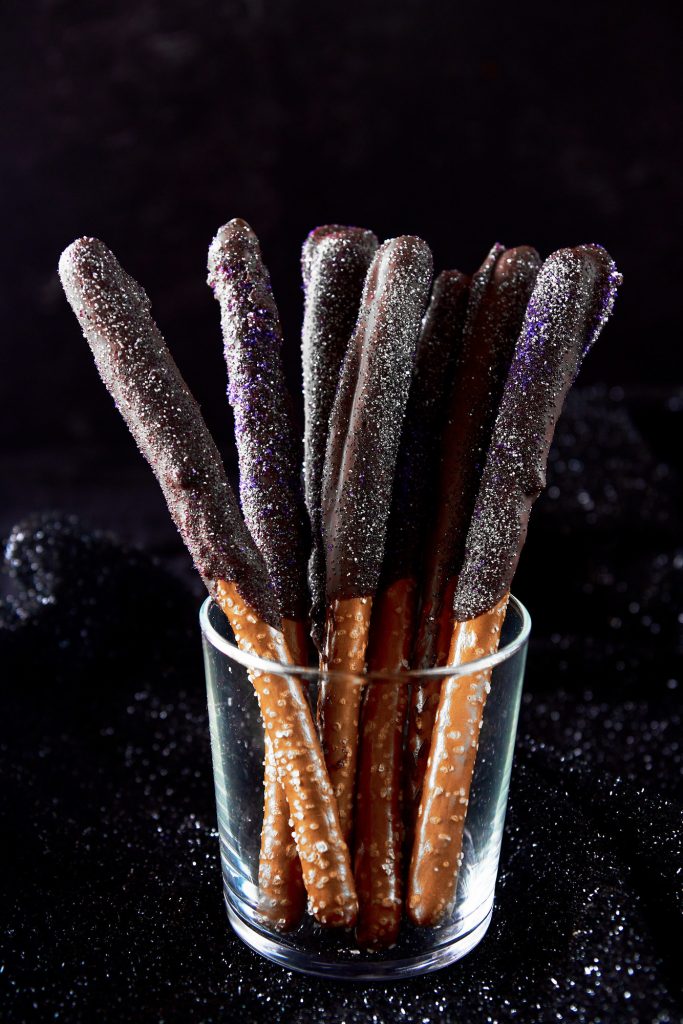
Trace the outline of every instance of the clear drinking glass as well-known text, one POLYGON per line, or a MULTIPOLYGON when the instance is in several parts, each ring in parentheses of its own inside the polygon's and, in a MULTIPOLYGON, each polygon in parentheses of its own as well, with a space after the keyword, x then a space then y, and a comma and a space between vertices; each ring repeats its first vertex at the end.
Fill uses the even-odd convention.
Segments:
MULTIPOLYGON (((352 930, 324 929, 307 914, 297 928, 284 934, 265 927, 258 917, 258 872, 263 805, 264 737, 257 699, 249 677, 250 670, 283 675, 283 667, 242 652, 234 645, 230 626, 219 608, 208 598, 201 608, 200 621, 202 630, 225 901, 230 922, 241 939, 255 951, 286 968, 329 977, 367 979, 397 979, 433 971, 452 963, 474 948, 484 936, 491 919, 531 617, 520 602, 511 597, 497 654, 458 667, 381 676, 381 684, 410 686, 420 679, 441 680, 491 671, 490 691, 486 702, 465 824, 462 861, 453 912, 440 925, 430 928, 415 927, 404 918, 397 944, 381 952, 367 952, 358 946, 352 930)), ((318 669, 288 666, 287 676, 296 676, 307 689, 314 709, 317 686, 323 675, 318 669)), ((362 676, 363 683, 380 677, 362 676)))

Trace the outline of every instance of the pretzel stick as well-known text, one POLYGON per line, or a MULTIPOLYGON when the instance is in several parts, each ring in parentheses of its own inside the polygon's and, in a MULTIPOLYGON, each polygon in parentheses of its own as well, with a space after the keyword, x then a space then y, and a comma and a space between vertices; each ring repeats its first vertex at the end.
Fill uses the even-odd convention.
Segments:
MULTIPOLYGON (((357 914, 357 899, 348 850, 341 834, 338 812, 308 703, 301 684, 291 675, 263 673, 251 670, 250 677, 257 695, 266 733, 271 742, 278 782, 284 789, 293 825, 295 841, 309 903, 309 912, 322 924, 329 927, 354 925, 357 914)), ((240 597, 235 585, 219 583, 218 602, 228 618, 240 648, 263 658, 285 664, 293 662, 281 634, 263 625, 240 597)))
MULTIPOLYGON (((210 593, 227 614, 239 645, 262 656, 292 661, 279 629, 280 619, 262 559, 244 525, 217 450, 198 409, 151 316, 149 300, 138 284, 127 275, 104 244, 95 239, 80 239, 63 252, 59 268, 63 287, 91 348, 101 376, 161 486, 173 518, 210 593)), ((306 865, 304 880, 314 915, 323 923, 350 925, 356 920, 357 904, 348 851, 340 831, 338 815, 308 705, 300 683, 291 677, 261 675, 253 679, 293 818, 299 856, 306 865)))
MULTIPOLYGON (((296 432, 292 420, 292 403, 287 389, 282 358, 282 332, 268 272, 262 260, 258 239, 246 221, 235 219, 220 228, 210 245, 208 261, 208 281, 220 306, 225 358, 228 371, 228 396, 235 415, 235 432, 240 468, 240 495, 247 525, 263 557, 276 594, 284 631, 297 664, 308 664, 305 621, 307 613, 306 559, 308 531, 298 468, 296 432)), ((289 813, 283 791, 278 785, 270 741, 266 738, 262 843, 259 871, 260 905, 263 918, 281 931, 295 926, 297 909, 303 910, 304 892, 289 823, 289 813)))
MULTIPOLYGON (((443 271, 434 283, 430 302, 422 327, 398 455, 381 583, 372 618, 368 660, 370 671, 394 674, 409 667, 415 622, 417 581, 421 568, 425 525, 431 504, 427 496, 439 450, 437 440, 442 423, 443 406, 450 375, 458 350, 467 295, 467 279, 457 271, 443 271)), ((395 943, 402 914, 402 745, 409 686, 381 681, 367 684, 361 720, 360 759, 356 797, 354 870, 359 894, 358 942, 365 946, 380 947, 395 943)))
MULTIPOLYGON (((407 236, 385 242, 375 256, 366 278, 358 323, 347 352, 332 415, 326 453, 322 487, 323 533, 326 555, 326 634, 322 657, 322 668, 357 674, 364 666, 372 603, 379 582, 399 443, 417 342, 431 276, 431 254, 423 241, 407 236)), ((319 689, 318 722, 328 769, 338 803, 343 834, 348 840, 352 830, 361 683, 354 679, 322 682, 319 689)))
MULTIPOLYGON (((403 892, 402 867, 402 792, 400 784, 405 716, 408 699, 408 685, 382 680, 368 683, 362 712, 360 750, 355 815, 355 844, 354 871, 359 901, 359 919, 355 936, 362 946, 380 948, 396 942, 402 914, 403 892)), ((409 664, 416 599, 416 585, 413 579, 401 579, 388 586, 376 599, 368 657, 368 667, 371 672, 397 673, 409 664)))
MULTIPOLYGON (((264 803, 258 878, 259 890, 259 915, 263 921, 280 931, 288 931, 297 926, 305 910, 305 892, 300 861, 292 830, 293 823, 285 790, 278 778, 277 764, 269 732, 265 731, 264 803)), ((295 664, 304 665, 307 659, 307 638, 304 626, 285 619, 283 625, 283 638, 295 664)))
MULTIPOLYGON (((465 556, 454 598, 455 629, 449 656, 453 664, 496 650, 508 595, 526 535, 530 510, 545 484, 545 469, 552 437, 564 400, 582 361, 611 313, 620 277, 606 251, 597 246, 584 246, 556 252, 545 261, 534 286, 501 400, 467 538, 465 556)), ((412 922, 422 925, 436 925, 450 912, 455 902, 467 803, 454 810, 454 800, 468 800, 489 673, 478 676, 449 680, 442 688, 419 811, 410 868, 407 907, 412 922)))
MULTIPOLYGON (((418 670, 446 664, 453 620, 452 600, 464 554, 466 536, 486 453, 506 377, 531 290, 540 265, 538 253, 526 246, 506 250, 500 245, 495 245, 472 280, 460 361, 448 402, 449 411, 442 444, 442 459, 435 520, 433 524, 422 590, 422 600, 413 665, 418 670)), ((426 680, 413 686, 408 733, 408 802, 413 821, 417 813, 441 685, 440 681, 426 680)))
POLYGON ((301 624, 308 618, 308 594, 306 570, 310 536, 300 477, 299 444, 294 426, 292 404, 285 378, 282 353, 282 332, 268 272, 263 262, 257 237, 246 222, 236 218, 219 229, 210 246, 208 260, 208 281, 220 306, 225 359, 228 372, 228 398, 233 409, 240 474, 240 496, 245 522, 266 564, 282 618, 301 624))
MULTIPOLYGON (((476 472, 476 453, 471 443, 482 430, 483 422, 491 403, 482 402, 490 375, 489 358, 490 335, 481 331, 476 338, 473 331, 478 311, 505 247, 496 242, 472 279, 464 332, 463 349, 449 398, 449 411, 442 439, 443 455, 435 516, 428 548, 412 667, 419 670, 446 665, 452 629, 452 600, 456 583, 456 558, 451 555, 456 543, 451 534, 467 530, 460 510, 469 498, 476 472), (463 494, 466 483, 463 471, 468 475, 469 489, 463 494), (451 489, 450 502, 442 492, 451 489), (452 484, 454 469, 459 478, 452 484)), ((434 680, 417 680, 412 690, 407 733, 407 798, 409 817, 415 820, 442 683, 434 680)))
POLYGON ((278 778, 277 765, 270 736, 266 732, 265 741, 263 821, 262 825, 258 875, 258 915, 262 922, 283 933, 297 927, 305 910, 305 891, 300 860, 290 823, 290 813, 286 793, 278 778))
MULTIPOLYGON (((454 897, 454 885, 461 862, 465 819, 484 706, 492 672, 484 670, 474 675, 453 677, 442 685, 414 840, 414 849, 421 851, 419 857, 413 857, 410 867, 407 911, 413 923, 420 925, 436 923, 450 906, 454 897)), ((509 595, 506 594, 491 611, 465 623, 456 623, 447 664, 460 665, 493 654, 497 650, 509 595)))
POLYGON ((302 331, 302 358, 305 425, 304 432, 304 482, 305 498, 311 524, 312 544, 308 573, 312 602, 312 636, 318 648, 322 648, 325 618, 325 555, 322 536, 321 492, 326 447, 332 411, 344 356, 355 327, 366 274, 378 244, 374 234, 361 228, 326 225, 311 231, 304 244, 301 261, 305 295, 304 317, 302 331))
POLYGON ((325 671, 348 674, 348 678, 339 677, 332 681, 322 679, 319 688, 317 715, 325 759, 339 810, 342 832, 346 841, 350 842, 353 820, 353 806, 357 758, 358 722, 363 686, 361 676, 365 670, 365 657, 370 628, 372 597, 333 600, 328 608, 321 664, 325 671))

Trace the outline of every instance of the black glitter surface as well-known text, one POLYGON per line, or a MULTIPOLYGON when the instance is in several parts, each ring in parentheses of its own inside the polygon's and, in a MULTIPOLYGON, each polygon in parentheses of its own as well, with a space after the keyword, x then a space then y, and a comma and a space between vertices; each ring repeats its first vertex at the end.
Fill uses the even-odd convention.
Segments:
POLYGON ((140 554, 63 517, 34 520, 15 532, 13 598, 3 606, 0 653, 4 665, 1 760, 6 893, 2 1020, 218 1022, 228 1020, 339 1024, 374 1022, 600 1022, 669 1024, 683 1019, 680 989, 682 756, 680 711, 683 598, 680 485, 673 466, 683 406, 680 395, 658 405, 625 401, 619 393, 583 390, 570 396, 551 455, 548 491, 538 503, 514 588, 533 613, 534 625, 493 924, 482 944, 463 961, 435 975, 391 985, 330 983, 284 972, 244 948, 228 929, 222 898, 196 604, 183 584, 140 554), (26 629, 32 638, 17 653, 17 635, 26 629), (37 548, 48 535, 49 565, 37 548), (76 625, 89 622, 81 648, 76 625))

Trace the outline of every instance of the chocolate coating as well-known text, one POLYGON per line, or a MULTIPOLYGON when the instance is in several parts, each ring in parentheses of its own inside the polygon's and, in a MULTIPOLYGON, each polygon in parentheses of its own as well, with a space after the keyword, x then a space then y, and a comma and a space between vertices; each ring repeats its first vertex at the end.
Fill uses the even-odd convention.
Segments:
POLYGON ((325 615, 325 561, 322 537, 321 493, 324 462, 331 415, 345 352, 356 324, 366 274, 378 245, 376 235, 362 228, 327 225, 317 228, 308 235, 302 250, 302 272, 305 294, 302 351, 305 426, 304 433, 304 477, 305 499, 311 525, 313 546, 309 562, 308 578, 312 599, 313 636, 320 647, 325 615))
POLYGON ((468 306, 465 327, 465 336, 471 335, 473 321, 491 280, 498 261, 505 251, 505 246, 497 241, 492 246, 482 264, 472 276, 469 292, 468 306))
POLYGON ((208 281, 220 305, 225 357, 228 371, 228 397, 233 409, 240 474, 240 497, 246 523, 266 563, 281 615, 290 619, 302 620, 308 615, 308 594, 306 577, 309 537, 300 479, 299 445, 292 420, 292 407, 286 385, 282 359, 282 332, 268 272, 263 264, 258 239, 247 223, 235 218, 218 231, 209 249, 208 281))
POLYGON ((510 588, 525 538, 531 507, 545 485, 545 471, 551 440, 568 390, 574 380, 582 360, 610 316, 621 277, 607 252, 599 246, 587 245, 557 251, 545 261, 533 289, 502 397, 467 538, 465 558, 454 597, 454 615, 461 622, 489 611, 510 588))
POLYGON ((446 398, 462 345, 462 334, 467 306, 469 278, 455 270, 440 273, 434 282, 430 302, 423 321, 398 454, 381 585, 388 585, 400 579, 417 579, 421 573, 426 530, 434 502, 429 497, 439 457, 446 398))
MULTIPOLYGON (((425 575, 423 603, 437 616, 448 580, 458 574, 463 558, 468 528, 491 434, 504 384, 527 305, 541 262, 537 252, 526 246, 505 250, 497 244, 492 249, 483 265, 473 278, 464 335, 462 356, 450 395, 448 418, 443 437, 438 507, 425 575)), ((431 645, 420 653, 420 667, 432 667, 431 645)))
POLYGON ((358 324, 348 349, 333 410, 326 453, 322 491, 323 533, 326 555, 326 600, 373 595, 379 582, 398 449, 418 338, 432 273, 432 258, 428 246, 419 238, 404 236, 383 243, 376 255, 366 278, 358 324))
POLYGON ((143 289, 124 271, 108 248, 98 239, 82 238, 69 245, 60 258, 59 271, 64 290, 94 355, 98 371, 161 486, 174 521, 211 595, 216 596, 218 580, 234 581, 243 597, 270 625, 279 626, 279 617, 263 561, 242 520, 234 493, 227 480, 221 458, 201 416, 200 410, 181 376, 151 315, 149 299, 143 289))

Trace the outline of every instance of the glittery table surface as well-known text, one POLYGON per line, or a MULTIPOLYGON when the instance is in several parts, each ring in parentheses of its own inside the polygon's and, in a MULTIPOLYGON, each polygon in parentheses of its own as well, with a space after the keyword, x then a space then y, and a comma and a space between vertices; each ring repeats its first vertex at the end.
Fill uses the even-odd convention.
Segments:
MULTIPOLYGON (((593 389, 575 394, 558 430, 546 494, 535 511, 515 590, 531 609, 534 624, 493 924, 481 945, 463 961, 435 975, 392 985, 326 982, 289 974, 254 955, 231 934, 223 909, 199 636, 195 618, 199 594, 143 475, 113 472, 78 488, 76 471, 64 472, 38 454, 33 467, 45 482, 26 489, 37 511, 57 502, 68 511, 85 512, 92 528, 132 523, 126 535, 160 557, 161 565, 63 517, 36 518, 14 533, 8 550, 15 570, 0 613, 0 656, 3 663, 0 766, 6 908, 3 912, 3 1021, 223 1021, 318 1022, 618 1022, 681 1021, 681 655, 683 647, 683 563, 681 493, 677 475, 683 396, 675 393, 649 402, 593 389)), ((5 533, 27 505, 9 485, 2 515, 5 533)), ((32 469, 24 459, 14 486, 32 469)))

